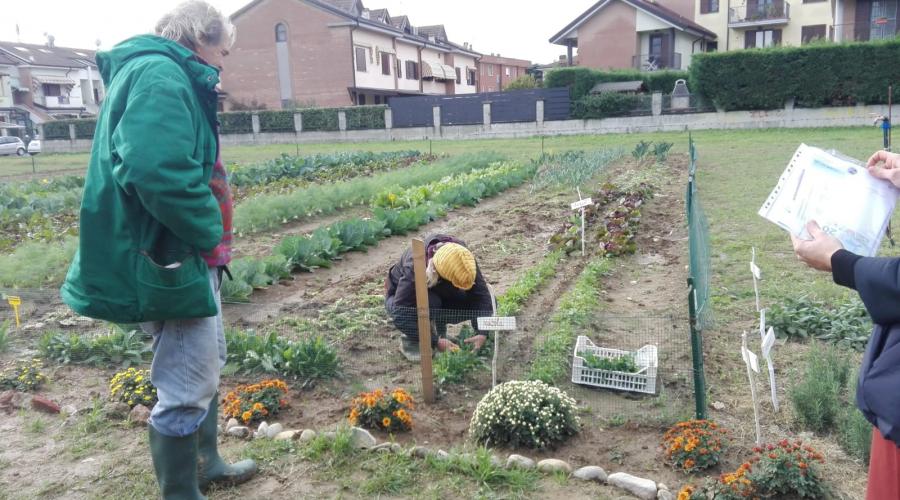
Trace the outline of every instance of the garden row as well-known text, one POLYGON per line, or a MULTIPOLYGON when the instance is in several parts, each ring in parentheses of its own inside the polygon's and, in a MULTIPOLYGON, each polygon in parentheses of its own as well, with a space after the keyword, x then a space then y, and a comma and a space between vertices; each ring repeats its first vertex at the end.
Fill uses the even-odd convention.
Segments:
POLYGON ((222 288, 223 300, 247 300, 254 288, 263 288, 288 277, 293 270, 308 271, 321 267, 330 267, 332 262, 345 252, 364 250, 393 235, 402 235, 443 216, 449 211, 462 206, 473 206, 483 199, 522 184, 533 176, 536 166, 502 161, 473 171, 445 178, 422 186, 389 190, 376 195, 371 205, 372 218, 353 217, 317 229, 310 234, 286 237, 277 246, 273 255, 261 258, 247 257, 235 260, 231 265, 233 280, 226 281, 222 288))

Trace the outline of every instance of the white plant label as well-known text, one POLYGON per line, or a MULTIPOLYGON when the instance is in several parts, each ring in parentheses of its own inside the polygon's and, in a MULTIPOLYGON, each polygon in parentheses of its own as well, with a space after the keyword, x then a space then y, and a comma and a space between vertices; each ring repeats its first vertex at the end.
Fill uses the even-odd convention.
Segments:
POLYGON ((760 372, 758 363, 758 359, 757 355, 742 345, 742 357, 745 363, 756 373, 760 372))
POLYGON ((516 330, 516 317, 497 317, 493 316, 491 317, 478 317, 477 319, 478 329, 486 331, 511 331, 516 330))
POLYGON ((765 336, 766 326, 766 309, 764 309, 766 308, 760 309, 760 328, 759 326, 760 336, 762 340, 765 336))
POLYGON ((741 353, 746 366, 748 379, 750 387, 752 403, 753 403, 754 416, 756 439, 756 444, 761 446, 762 440, 760 420, 756 390, 756 386, 753 374, 754 371, 758 372, 758 364, 756 361, 756 357, 747 347, 747 333, 745 330, 742 335, 741 353))
POLYGON ((771 364, 770 356, 772 348, 774 347, 776 339, 774 329, 770 326, 762 341, 761 348, 762 356, 771 364))
POLYGON ((593 204, 593 202, 591 198, 586 198, 573 203, 570 205, 572 210, 578 210, 584 208, 593 204))
POLYGON ((751 272, 755 279, 757 280, 761 280, 761 271, 759 267, 754 263, 756 262, 751 262, 750 266, 751 272))
POLYGON ((761 272, 760 268, 756 265, 755 261, 756 257, 755 247, 752 247, 751 260, 750 264, 750 268, 753 279, 753 284, 755 296, 756 306, 757 311, 761 310, 760 303, 759 288, 758 283, 761 279, 761 272))

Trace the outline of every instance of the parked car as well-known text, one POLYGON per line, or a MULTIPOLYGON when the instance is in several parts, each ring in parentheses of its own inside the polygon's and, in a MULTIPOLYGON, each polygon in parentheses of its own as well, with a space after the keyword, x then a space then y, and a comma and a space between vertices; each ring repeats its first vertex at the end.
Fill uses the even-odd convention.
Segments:
POLYGON ((0 136, 0 155, 12 155, 23 156, 27 154, 26 144, 20 138, 13 136, 0 136))
POLYGON ((34 138, 28 143, 27 148, 27 152, 31 155, 36 155, 41 153, 41 142, 39 138, 34 138))

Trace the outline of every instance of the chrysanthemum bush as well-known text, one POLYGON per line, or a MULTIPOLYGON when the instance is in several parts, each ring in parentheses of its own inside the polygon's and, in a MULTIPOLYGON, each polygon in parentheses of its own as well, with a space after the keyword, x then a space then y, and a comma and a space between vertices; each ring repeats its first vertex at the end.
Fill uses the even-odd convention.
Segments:
POLYGON ((575 400, 559 389, 540 381, 511 381, 499 385, 492 389, 477 405, 470 425, 470 434, 475 441, 487 445, 507 445, 513 447, 544 448, 558 444, 579 432, 580 420, 576 414, 577 409, 575 400))
POLYGON ((109 383, 110 393, 110 400, 123 402, 132 407, 140 404, 151 408, 157 401, 157 392, 150 379, 150 371, 145 369, 137 369, 133 367, 120 372, 113 376, 109 383))
POLYGON ((49 380, 47 376, 42 372, 43 364, 40 359, 18 361, 15 367, 0 372, 0 388, 8 388, 20 391, 31 391, 37 389, 49 380))
POLYGON ((709 468, 718 464, 727 444, 727 430, 721 428, 714 422, 706 420, 691 420, 678 423, 666 432, 661 445, 663 449, 666 461, 674 467, 687 473, 709 468))
POLYGON ((831 492, 823 480, 820 465, 825 463, 823 455, 813 448, 800 441, 783 440, 778 443, 753 448, 754 456, 733 472, 723 474, 715 480, 708 480, 703 487, 686 486, 678 493, 678 500, 704 500, 708 498, 719 500, 731 500, 749 498, 802 498, 817 499, 830 498, 831 492))
POLYGON ((246 424, 276 415, 287 406, 288 387, 284 381, 279 379, 267 379, 258 383, 241 385, 226 394, 223 404, 223 413, 229 417, 233 417, 246 424))
POLYGON ((414 407, 414 400, 408 392, 400 387, 388 393, 380 389, 360 394, 352 400, 348 420, 351 425, 374 429, 380 429, 391 432, 402 431, 409 431, 412 427, 412 411, 414 407))

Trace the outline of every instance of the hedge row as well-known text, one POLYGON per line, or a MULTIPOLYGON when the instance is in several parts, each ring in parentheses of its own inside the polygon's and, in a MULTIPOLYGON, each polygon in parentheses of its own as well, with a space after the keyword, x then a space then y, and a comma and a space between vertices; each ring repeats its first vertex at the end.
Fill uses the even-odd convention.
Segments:
POLYGON ((573 102, 585 97, 594 86, 599 83, 630 81, 642 81, 647 88, 649 92, 661 92, 666 94, 671 93, 677 79, 689 79, 688 71, 665 70, 650 72, 640 72, 636 70, 597 70, 579 67, 557 69, 549 72, 545 75, 544 82, 546 88, 570 87, 570 95, 573 102))
POLYGON ((652 113, 651 95, 642 94, 603 93, 598 95, 587 95, 573 102, 571 117, 577 119, 597 119, 611 117, 637 115, 648 115, 652 113))
POLYGON ((93 138, 96 121, 91 119, 82 119, 78 120, 75 119, 71 120, 60 120, 43 123, 43 139, 70 139, 69 125, 75 125, 75 134, 77 139, 91 139, 93 138))
MULTIPOLYGON (((858 103, 871 104, 885 104, 888 100, 888 84, 900 81, 900 66, 891 62, 900 60, 900 40, 837 44, 814 44, 797 48, 778 48, 702 54, 695 55, 692 61, 690 90, 711 99, 718 107, 728 110, 774 109, 782 107, 789 98, 795 98, 798 106, 811 107, 851 105, 858 103)), ((894 85, 894 103, 900 98, 900 85, 894 85)))

